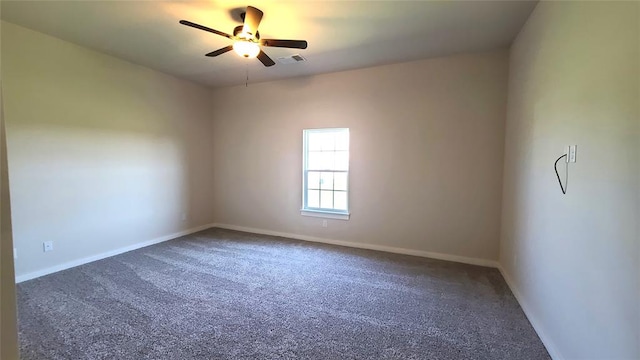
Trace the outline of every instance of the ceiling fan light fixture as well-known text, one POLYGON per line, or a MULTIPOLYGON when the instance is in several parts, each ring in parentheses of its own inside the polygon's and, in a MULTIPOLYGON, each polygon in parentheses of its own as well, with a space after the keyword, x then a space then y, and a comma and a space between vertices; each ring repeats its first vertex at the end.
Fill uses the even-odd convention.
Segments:
POLYGON ((239 56, 247 58, 257 58, 266 68, 276 64, 262 49, 262 47, 275 47, 295 49, 307 49, 307 42, 303 40, 265 39, 261 39, 258 28, 263 16, 263 12, 255 7, 247 6, 246 11, 242 14, 243 24, 235 27, 232 35, 198 24, 185 20, 180 20, 178 23, 191 27, 218 35, 234 41, 233 45, 229 45, 204 55, 208 57, 216 57, 231 51, 233 49, 239 56))
POLYGON ((233 46, 234 51, 239 55, 246 58, 255 58, 260 52, 260 48, 258 44, 253 42, 249 41, 240 40, 235 42, 233 46))

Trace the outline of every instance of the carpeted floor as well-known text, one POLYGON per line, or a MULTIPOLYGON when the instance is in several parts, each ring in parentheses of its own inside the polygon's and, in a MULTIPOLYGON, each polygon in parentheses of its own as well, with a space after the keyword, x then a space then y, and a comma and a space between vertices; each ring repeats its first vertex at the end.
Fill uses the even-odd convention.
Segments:
POLYGON ((548 354, 497 270, 415 257, 339 247, 218 229, 211 229, 188 236, 18 284, 20 345, 23 359, 302 359, 549 359, 548 354))

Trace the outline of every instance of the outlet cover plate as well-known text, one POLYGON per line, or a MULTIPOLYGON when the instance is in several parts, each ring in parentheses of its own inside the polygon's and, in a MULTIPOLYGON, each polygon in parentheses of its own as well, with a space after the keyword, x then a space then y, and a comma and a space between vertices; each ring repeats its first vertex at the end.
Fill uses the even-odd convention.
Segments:
POLYGON ((43 242, 43 250, 44 252, 48 252, 53 250, 53 241, 45 241, 47 242, 43 242))

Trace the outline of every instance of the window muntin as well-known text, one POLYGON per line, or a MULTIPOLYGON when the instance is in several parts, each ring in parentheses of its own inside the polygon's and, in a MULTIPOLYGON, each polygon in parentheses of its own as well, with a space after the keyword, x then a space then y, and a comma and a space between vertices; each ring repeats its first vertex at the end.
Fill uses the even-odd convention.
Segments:
POLYGON ((349 160, 349 128, 328 128, 326 129, 309 129, 303 130, 303 210, 343 214, 348 214, 348 182, 349 160))

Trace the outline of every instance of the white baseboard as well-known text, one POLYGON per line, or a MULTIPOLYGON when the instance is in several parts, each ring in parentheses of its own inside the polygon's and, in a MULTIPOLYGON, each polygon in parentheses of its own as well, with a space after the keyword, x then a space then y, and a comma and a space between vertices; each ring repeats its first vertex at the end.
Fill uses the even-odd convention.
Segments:
POLYGON ((16 283, 22 282, 67 269, 110 257, 141 248, 167 241, 183 236, 187 235, 213 227, 215 224, 207 224, 157 238, 125 247, 116 249, 110 251, 64 263, 18 276, 16 276, 16 283))
POLYGON ((16 283, 22 282, 113 256, 170 240, 214 227, 226 229, 314 242, 364 249, 430 258, 462 263, 495 268, 499 270, 529 321, 545 346, 553 360, 564 360, 559 351, 550 338, 544 332, 540 323, 533 314, 512 280, 499 262, 493 260, 438 253, 380 245, 345 241, 267 230, 226 224, 214 223, 200 226, 132 245, 50 267, 22 275, 16 276, 16 283))
POLYGON ((214 223, 213 227, 273 236, 289 238, 306 241, 336 245, 355 248, 381 251, 400 254, 409 255, 469 264, 495 268, 498 268, 498 262, 493 260, 430 252, 426 251, 371 244, 329 239, 310 236, 275 231, 246 227, 226 224, 214 223))
POLYGON ((515 285, 512 279, 499 262, 497 267, 519 304, 526 316, 547 350, 553 360, 561 360, 565 359, 560 353, 557 347, 543 329, 541 323, 533 313, 528 304, 515 285))

